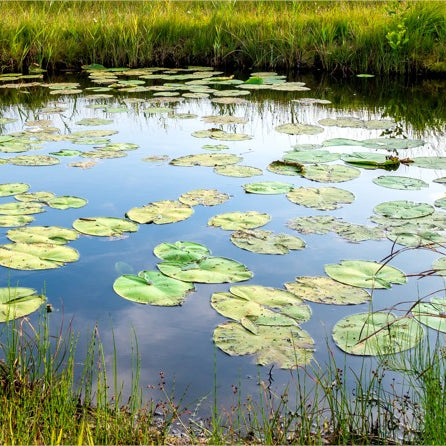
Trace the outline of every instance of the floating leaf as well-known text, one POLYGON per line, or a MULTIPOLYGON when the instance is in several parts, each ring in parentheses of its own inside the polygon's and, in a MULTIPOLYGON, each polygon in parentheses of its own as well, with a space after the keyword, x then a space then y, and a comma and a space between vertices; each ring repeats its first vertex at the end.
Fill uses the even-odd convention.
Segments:
POLYGON ((398 227, 393 230, 387 234, 388 239, 393 241, 398 244, 405 246, 416 248, 421 246, 440 245, 446 243, 446 237, 438 232, 434 231, 419 230, 415 228, 411 229, 406 226, 402 228, 398 227))
POLYGON ((207 130, 195 131, 191 135, 198 138, 209 138, 218 140, 229 141, 239 141, 248 140, 252 139, 252 136, 246 134, 240 133, 231 133, 218 129, 211 129, 207 130))
POLYGON ((179 197, 179 201, 190 206, 200 205, 209 206, 213 206, 224 203, 229 199, 229 195, 225 193, 220 192, 215 189, 198 189, 183 194, 179 197))
POLYGON ((77 131, 72 133, 71 135, 74 139, 75 140, 81 138, 100 138, 104 137, 111 136, 118 133, 118 131, 116 130, 108 130, 102 129, 100 130, 91 130, 77 131))
POLYGON ((298 217, 288 221, 287 226, 303 234, 326 234, 329 232, 335 232, 339 226, 341 222, 341 220, 332 216, 324 215, 318 215, 316 216, 298 217))
POLYGON ((187 282, 210 283, 221 283, 230 282, 230 283, 249 280, 253 277, 253 273, 248 270, 246 266, 234 260, 221 257, 205 257, 189 263, 175 262, 163 262, 157 265, 159 270, 164 274, 170 277, 187 282))
POLYGON ((82 157, 98 159, 110 159, 124 157, 128 155, 124 152, 120 151, 96 150, 98 151, 90 151, 81 153, 82 157))
POLYGON ((277 327, 259 326, 257 334, 252 333, 239 324, 234 322, 220 324, 214 331, 213 339, 217 347, 229 355, 234 356, 239 356, 251 354, 256 355, 256 364, 265 365, 272 363, 277 363, 281 368, 288 369, 307 364, 312 360, 314 348, 313 347, 314 341, 306 332, 298 327, 277 327))
POLYGON ((128 274, 123 275, 116 279, 113 285, 113 289, 117 294, 126 299, 143 304, 157 305, 162 306, 172 306, 181 305, 186 294, 194 290, 194 284, 188 283, 168 277, 156 271, 142 271, 135 275, 128 274))
POLYGON ((261 194, 284 194, 289 192, 293 187, 293 185, 289 183, 277 182, 260 182, 256 183, 250 183, 243 185, 244 190, 248 193, 261 194))
POLYGON ((168 262, 183 263, 190 263, 208 256, 210 253, 209 249, 203 245, 191 242, 178 241, 174 243, 161 243, 154 248, 154 254, 159 258, 168 262))
POLYGON ((10 196, 23 193, 29 190, 30 185, 23 183, 3 183, 5 184, 0 184, 0 197, 9 196, 10 196))
POLYGON ((295 176, 300 175, 304 171, 304 167, 302 164, 292 161, 285 161, 277 160, 270 163, 267 167, 268 170, 277 174, 295 176))
POLYGON ((26 215, 39 213, 44 212, 43 206, 41 203, 33 202, 13 202, 9 203, 0 204, 0 214, 7 215, 26 215))
POLYGON ((125 232, 136 232, 139 227, 135 223, 125 219, 112 217, 90 217, 86 218, 79 218, 73 222, 73 228, 80 232, 87 235, 115 237, 120 236, 125 232))
POLYGON ((340 349, 350 354, 359 355, 373 355, 394 354, 411 348, 418 344, 425 334, 420 324, 413 319, 408 317, 396 318, 392 313, 380 312, 373 313, 361 313, 348 316, 340 320, 333 328, 333 339, 340 349))
POLYGON ((0 288, 0 322, 4 322, 22 317, 32 313, 38 309, 46 300, 45 296, 36 294, 36 290, 30 288, 14 287, 7 287, 5 288, 0 288))
POLYGON ((373 222, 378 224, 387 230, 394 228, 401 229, 401 232, 432 231, 441 231, 446 230, 446 213, 436 211, 428 216, 408 220, 397 218, 392 218, 375 215, 370 218, 373 222))
POLYGON ((406 283, 406 277, 404 273, 398 269, 381 263, 369 261, 355 260, 343 260, 338 264, 327 264, 324 268, 326 273, 333 279, 339 282, 361 288, 383 289, 390 288, 392 283, 397 284, 402 284, 406 283))
POLYGON ((333 165, 314 165, 306 166, 301 174, 305 178, 309 180, 320 182, 332 183, 337 182, 342 182, 349 181, 356 178, 360 175, 360 171, 354 168, 337 164, 333 165))
POLYGON ((292 235, 279 233, 279 234, 270 231, 258 230, 239 230, 232 233, 231 238, 231 242, 238 247, 245 250, 262 254, 287 254, 291 250, 299 250, 305 248, 305 242, 301 239, 292 235))
POLYGON ((36 243, 32 244, 20 243, 12 243, 14 244, 0 245, 0 265, 13 269, 24 270, 38 270, 58 268, 69 262, 76 262, 79 258, 79 253, 74 249, 66 246, 36 243))
POLYGON ((419 302, 413 306, 411 311, 414 317, 421 323, 435 330, 442 332, 446 332, 446 320, 445 316, 446 312, 446 299, 439 297, 430 298, 430 302, 419 302))
POLYGON ((69 150, 65 149, 57 152, 50 152, 51 155, 66 157, 78 156, 83 152, 76 150, 69 150))
POLYGON ((380 176, 371 180, 376 184, 387 188, 403 190, 419 190, 425 187, 428 187, 428 183, 422 180, 403 176, 392 176, 380 176))
POLYGON ((366 139, 362 141, 362 144, 367 147, 374 148, 382 148, 388 150, 399 150, 419 147, 425 144, 425 141, 421 140, 414 139, 394 138, 373 138, 371 139, 366 139))
POLYGON ((231 164, 235 164, 241 161, 242 158, 232 154, 198 154, 194 155, 188 155, 177 158, 170 161, 170 164, 178 166, 204 166, 209 167, 222 166, 231 164))
POLYGON ((24 155, 8 159, 9 163, 16 165, 25 166, 46 166, 55 165, 60 163, 59 159, 55 157, 47 155, 24 155))
POLYGON ((125 216, 138 223, 147 223, 164 224, 173 223, 184 220, 191 216, 194 212, 193 208, 178 201, 164 200, 163 201, 153 202, 141 207, 136 207, 129 210, 125 216))
POLYGON ((334 230, 339 236, 351 242, 356 243, 363 241, 370 240, 379 240, 384 238, 385 236, 383 229, 379 227, 373 227, 345 222, 341 221, 334 230))
POLYGON ((264 173, 261 169, 249 166, 236 165, 232 164, 234 165, 218 166, 214 167, 214 172, 221 175, 235 177, 249 177, 261 175, 264 173))
POLYGON ((0 227, 17 227, 24 226, 32 222, 34 219, 33 217, 24 215, 0 215, 0 227))
POLYGON ((436 273, 438 275, 442 276, 446 276, 446 256, 443 256, 433 262, 432 267, 432 268, 436 273))
POLYGON ((336 118, 328 118, 319 120, 318 122, 320 125, 329 126, 345 127, 358 128, 364 127, 364 121, 361 119, 353 117, 340 117, 336 118))
POLYGON ((360 304, 371 300, 371 296, 367 291, 348 285, 340 283, 330 278, 324 277, 297 277, 295 282, 289 282, 285 283, 285 288, 292 293, 302 299, 318 303, 326 304, 345 305, 360 304))
POLYGON ((350 192, 346 190, 333 187, 309 188, 300 187, 293 189, 287 194, 287 198, 292 202, 303 206, 323 210, 330 210, 339 208, 344 204, 351 204, 354 200, 354 195, 350 192))
POLYGON ((433 182, 441 184, 446 184, 446 177, 442 177, 438 178, 434 180, 433 181, 433 182))
POLYGON ((100 150, 115 152, 134 150, 140 147, 139 146, 138 144, 130 143, 108 143, 104 146, 100 147, 94 147, 100 150))
POLYGON ((51 208, 53 208, 65 210, 71 208, 81 208, 87 204, 87 200, 78 197, 72 196, 58 196, 48 200, 47 203, 51 208))
POLYGON ((34 243, 49 244, 62 245, 66 244, 70 241, 77 239, 79 235, 76 231, 66 228, 54 226, 31 226, 23 228, 9 230, 6 235, 12 241, 18 243, 34 243))
POLYGON ((397 168, 400 164, 400 159, 395 156, 390 156, 378 153, 372 152, 354 152, 342 155, 342 159, 344 162, 366 168, 381 168, 388 169, 397 168))
POLYGON ((113 120, 107 119, 89 118, 85 118, 81 120, 76 122, 77 125, 90 126, 96 126, 105 125, 113 123, 113 120))
POLYGON ((291 161, 300 163, 305 164, 320 163, 324 163, 334 161, 340 159, 340 153, 331 152, 324 150, 295 150, 293 151, 286 152, 283 158, 286 161, 291 161))
POLYGON ((301 124, 294 124, 290 123, 277 126, 275 129, 277 132, 284 133, 292 135, 299 135, 303 134, 310 135, 315 135, 323 132, 324 131, 323 127, 313 125, 301 124))
POLYGON ((432 214, 434 211, 434 207, 426 203, 415 203, 410 201, 404 200, 398 201, 390 201, 381 203, 374 208, 374 212, 385 217, 397 219, 412 219, 426 216, 432 214))
POLYGON ((434 201, 434 205, 443 209, 446 209, 446 198, 442 198, 434 201))
POLYGON ((245 118, 228 115, 215 115, 217 116, 211 115, 213 116, 206 116, 202 117, 202 120, 207 123, 219 125, 232 124, 244 124, 248 121, 245 118))
POLYGON ((262 226, 269 222, 271 218, 271 216, 265 213, 261 213, 254 211, 249 211, 247 212, 231 212, 217 215, 209 219, 208 224, 210 226, 215 226, 220 227, 225 230, 252 229, 262 226))
POLYGON ((208 145, 203 145, 201 148, 205 150, 216 151, 220 151, 229 149, 229 146, 221 144, 216 144, 218 145, 212 144, 206 144, 208 145))

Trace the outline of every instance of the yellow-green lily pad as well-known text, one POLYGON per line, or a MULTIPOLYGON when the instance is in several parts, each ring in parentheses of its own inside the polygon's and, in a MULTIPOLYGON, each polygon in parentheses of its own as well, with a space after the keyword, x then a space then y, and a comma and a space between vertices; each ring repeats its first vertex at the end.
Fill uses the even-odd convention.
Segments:
POLYGON ((249 211, 247 212, 231 212, 217 215, 209 219, 208 224, 210 226, 215 226, 227 230, 250 229, 261 227, 270 221, 271 216, 265 213, 260 213, 256 211, 249 211))
POLYGON ((165 200, 161 200, 163 201, 153 202, 141 207, 136 207, 129 210, 125 216, 138 223, 146 223, 165 224, 178 222, 189 218, 194 212, 192 207, 179 201, 165 200))

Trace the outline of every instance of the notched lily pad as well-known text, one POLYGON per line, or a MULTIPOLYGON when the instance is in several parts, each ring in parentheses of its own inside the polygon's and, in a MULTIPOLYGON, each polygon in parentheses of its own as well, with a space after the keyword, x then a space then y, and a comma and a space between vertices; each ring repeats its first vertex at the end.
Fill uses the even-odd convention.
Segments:
POLYGON ((261 169, 255 167, 239 165, 231 164, 233 165, 217 166, 214 168, 214 172, 220 175, 235 177, 249 177, 261 175, 264 173, 261 169))
POLYGON ((413 219, 422 217, 427 216, 431 214, 435 211, 434 207, 426 203, 415 203, 410 201, 404 200, 397 201, 390 201, 381 203, 374 207, 374 212, 377 214, 386 217, 396 219, 413 219))
POLYGON ((9 230, 6 235, 12 241, 18 243, 35 243, 48 244, 63 245, 78 238, 79 233, 71 229, 55 226, 30 226, 28 227, 9 230))
POLYGON ((412 348, 420 342, 424 335, 424 331, 418 322, 412 318, 406 317, 398 318, 391 313, 381 312, 375 312, 373 313, 361 313, 348 316, 340 320, 333 328, 333 339, 340 349, 350 354, 359 355, 380 355, 397 353, 412 348))
POLYGON ((360 175, 360 171, 358 169, 342 165, 337 164, 331 165, 318 165, 312 165, 306 166, 301 174, 301 176, 309 180, 328 183, 333 183, 349 181, 356 178, 360 175))
POLYGON ((59 164, 60 160, 56 157, 47 155, 24 155, 11 158, 7 161, 11 164, 21 166, 49 166, 59 164))
POLYGON ((270 163, 267 167, 268 170, 277 174, 295 176, 300 175, 304 170, 304 166, 300 163, 293 161, 276 160, 270 163))
POLYGON ((45 296, 37 294, 36 290, 30 288, 16 287, 6 287, 4 288, 0 288, 0 322, 4 322, 22 317, 32 313, 38 309, 46 300, 45 296))
POLYGON ((303 206, 323 210, 331 210, 339 208, 344 204, 349 204, 353 202, 355 197, 352 193, 346 190, 333 187, 309 188, 302 187, 293 189, 287 194, 287 198, 292 202, 303 206))
POLYGON ((413 315, 420 323, 433 329, 445 333, 446 331, 446 320, 445 316, 446 312, 446 299, 441 297, 434 297, 430 299, 430 302, 419 302, 415 305, 413 307, 411 311, 413 315))
POLYGON ((380 186, 393 189, 406 190, 419 190, 423 188, 428 187, 428 183, 422 180, 403 176, 394 176, 389 175, 385 176, 380 176, 371 180, 375 183, 380 186))
POLYGON ((243 185, 244 190, 248 193, 259 194, 285 194, 289 192, 293 187, 293 185, 289 183, 277 182, 259 182, 255 183, 250 183, 243 185))
POLYGON ((79 218, 73 222, 74 229, 83 234, 95 236, 116 237, 120 236, 125 232, 136 232, 138 229, 138 225, 131 221, 125 219, 112 217, 86 217, 84 218, 79 218))
POLYGON ((114 281, 113 288, 116 293, 125 299, 139 303, 162 306, 172 306, 181 305, 187 293, 194 291, 194 284, 188 283, 168 277, 156 271, 142 271, 135 275, 127 274, 121 276, 114 281))
POLYGON ((79 197, 71 196, 58 196, 49 199, 46 203, 52 208, 64 210, 71 208, 81 208, 87 204, 87 200, 79 197))
POLYGON ((0 197, 10 196, 23 193, 29 190, 30 185, 23 183, 3 183, 5 184, 0 184, 0 197))
POLYGON ((194 212, 193 208, 191 206, 184 204, 179 201, 165 200, 161 200, 163 201, 153 202, 141 207, 136 207, 131 209, 127 212, 126 216, 135 222, 145 224, 143 223, 165 224, 178 222, 186 219, 191 216, 194 212))
POLYGON ((0 204, 0 215, 26 215, 35 214, 39 213, 44 212, 43 204, 35 202, 12 202, 8 203, 0 204))
POLYGON ((34 221, 34 218, 30 216, 24 215, 0 215, 0 227, 19 227, 24 226, 34 221))
POLYGON ((247 212, 231 212, 217 215, 209 219, 208 224, 210 226, 220 227, 226 230, 253 229, 264 225, 270 221, 271 216, 265 213, 261 213, 254 211, 249 211, 247 212))
POLYGON ((239 163, 242 159, 242 158, 232 154, 215 154, 204 154, 188 155, 177 158, 171 160, 169 164, 179 166, 204 166, 209 167, 222 166, 239 163))
POLYGON ((277 132, 284 133, 291 135, 299 135, 303 134, 310 135, 314 135, 322 133, 324 131, 323 127, 318 126, 314 125, 302 124, 294 124, 290 123, 277 126, 275 129, 277 132))
POLYGON ((224 203, 230 198, 228 194, 220 192, 215 189, 198 189, 183 194, 179 197, 179 201, 190 206, 200 205, 207 206, 213 206, 224 203))
POLYGON ((340 154, 335 152, 330 152, 326 150, 295 150, 284 153, 283 160, 296 162, 304 164, 325 163, 338 160, 340 158, 340 154))
POLYGON ((210 255, 210 251, 206 246, 196 243, 184 241, 178 241, 174 243, 161 243, 154 248, 154 254, 159 258, 166 261, 178 263, 190 263, 210 255))
POLYGON ((90 126, 96 126, 105 125, 113 123, 113 120, 107 119, 89 118, 85 118, 78 121, 76 123, 77 125, 90 126))

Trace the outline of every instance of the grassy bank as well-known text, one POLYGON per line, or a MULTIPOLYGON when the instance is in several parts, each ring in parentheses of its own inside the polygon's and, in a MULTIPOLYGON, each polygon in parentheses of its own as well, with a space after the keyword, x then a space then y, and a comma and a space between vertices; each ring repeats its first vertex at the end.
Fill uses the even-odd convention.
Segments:
POLYGON ((181 66, 193 64, 262 69, 309 69, 320 68, 328 71, 388 73, 427 72, 446 72, 446 2, 377 2, 371 1, 357 2, 243 1, 163 1, 145 2, 97 1, 1 1, 0 45, 0 66, 2 71, 22 70, 34 63, 46 68, 76 68, 83 64, 100 63, 109 66, 181 66))
MULTIPOLYGON (((27 319, 4 325, 1 332, 0 357, 0 444, 279 444, 443 444, 446 437, 444 352, 439 345, 432 347, 425 343, 413 350, 394 357, 387 356, 372 367, 366 358, 360 370, 352 370, 335 362, 332 356, 326 364, 309 368, 301 373, 293 374, 289 388, 279 395, 274 394, 269 384, 259 380, 259 394, 243 399, 237 386, 233 386, 234 402, 230 408, 219 408, 216 400, 210 416, 198 422, 188 418, 190 412, 175 402, 175 397, 165 391, 165 401, 144 403, 139 380, 139 362, 137 344, 133 343, 134 355, 131 394, 123 401, 122 386, 116 373, 116 349, 111 370, 106 370, 104 351, 96 328, 92 334, 86 356, 80 359, 76 357, 76 337, 68 330, 57 329, 52 333, 49 317, 44 317, 38 327, 32 327, 27 319), (182 433, 173 434, 171 428, 175 422, 182 433), (400 372, 388 380, 385 375, 400 372)), ((164 391, 165 383, 162 375, 158 390, 164 391)))

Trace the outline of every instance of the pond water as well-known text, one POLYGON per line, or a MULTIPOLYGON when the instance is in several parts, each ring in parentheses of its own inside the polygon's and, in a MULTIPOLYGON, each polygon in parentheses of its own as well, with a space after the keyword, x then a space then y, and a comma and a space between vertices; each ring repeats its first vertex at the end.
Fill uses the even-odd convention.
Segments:
MULTIPOLYGON (((254 275, 250 280, 232 285, 258 285, 283 289, 285 284, 303 276, 326 276, 324 266, 346 260, 379 261, 403 246, 385 238, 352 242, 332 231, 325 234, 311 233, 312 225, 303 233, 290 228, 290 220, 300 217, 329 215, 356 224, 373 226, 374 207, 385 201, 405 200, 432 205, 445 194, 444 184, 432 181, 446 175, 444 160, 434 161, 432 169, 417 163, 400 164, 393 170, 363 168, 338 159, 318 165, 351 166, 354 178, 341 182, 314 181, 301 175, 283 175, 267 170, 267 166, 302 144, 313 144, 313 148, 304 147, 306 153, 323 150, 340 154, 363 152, 409 158, 446 156, 444 131, 446 114, 443 98, 446 85, 445 81, 368 78, 334 79, 312 75, 287 78, 308 88, 289 91, 285 88, 243 89, 233 79, 245 80, 250 76, 238 74, 229 81, 184 83, 203 78, 199 72, 189 80, 176 76, 196 72, 154 69, 143 72, 114 72, 116 79, 88 72, 36 79, 0 77, 0 137, 10 135, 0 145, 0 158, 8 161, 0 165, 1 183, 28 183, 30 192, 47 191, 59 196, 75 196, 87 200, 86 206, 62 210, 46 206, 29 226, 59 226, 71 228, 75 220, 99 217, 123 218, 130 209, 162 200, 177 200, 183 193, 198 189, 215 189, 230 196, 226 202, 213 206, 194 205, 192 216, 180 222, 165 224, 138 224, 138 230, 115 238, 82 234, 67 245, 79 251, 79 260, 56 269, 22 270, 1 266, 2 286, 30 287, 44 292, 53 309, 49 319, 55 332, 62 322, 72 321, 74 331, 80 331, 79 354, 85 352, 88 336, 97 323, 109 365, 113 358, 113 335, 117 350, 119 378, 129 385, 132 373, 132 346, 136 337, 141 360, 141 385, 156 385, 159 372, 164 372, 169 387, 191 404, 208 395, 204 408, 211 399, 216 372, 219 403, 227 406, 232 402, 231 384, 240 385, 244 394, 257 392, 257 378, 267 380, 271 371, 275 388, 282 391, 296 376, 291 370, 256 365, 256 355, 229 356, 212 343, 215 328, 228 320, 209 305, 213 293, 229 291, 230 283, 195 283, 195 291, 186 295, 183 305, 170 307, 139 304, 120 297, 112 287, 121 274, 135 274, 144 270, 155 270, 161 261, 152 250, 162 242, 188 241, 205 245, 213 255, 241 261, 254 275), (267 213, 272 219, 259 229, 301 237, 306 247, 283 255, 254 253, 235 246, 230 239, 232 231, 207 225, 210 217, 236 211, 267 213), (245 193, 244 184, 267 181, 289 183, 292 188, 338 187, 354 194, 354 201, 327 211, 290 202, 286 195, 245 193), (47 155, 64 150, 92 151, 94 146, 104 147, 105 141, 87 141, 74 133, 87 130, 114 130, 109 142, 137 144, 137 149, 124 151, 125 157, 106 159, 79 155, 67 156, 53 155, 60 163, 48 166, 13 165, 10 159, 24 155, 47 155), (239 164, 261 169, 261 175, 243 178, 217 174, 212 167, 170 165, 171 161, 187 154, 234 154, 242 158, 239 164), (387 188, 373 182, 379 176, 402 176, 428 183, 418 190, 387 188), (360 145, 361 140, 383 138, 399 141, 423 140, 410 147, 389 151, 381 147, 360 145), (193 131, 219 129, 232 133, 250 135, 245 141, 192 136, 193 131), (286 134, 275 129, 289 123, 317 126, 313 134, 286 134), (224 90, 232 90, 241 101, 225 104, 212 101, 224 90), (205 123, 204 116, 237 117, 241 120, 222 124, 214 118, 205 123), (25 147, 21 153, 10 152, 12 143, 25 147), (353 117, 355 122, 320 120, 353 117), (357 140, 334 145, 333 138, 357 140), (378 129, 366 128, 368 122, 376 120, 378 129), (302 98, 323 99, 326 103, 311 102, 302 98), (130 80, 142 80, 140 85, 125 84, 130 80)), ((314 363, 326 361, 329 350, 343 363, 345 354, 334 344, 331 334, 334 325, 347 315, 392 308, 401 317, 414 301, 444 287, 440 277, 433 276, 425 278, 409 277, 407 283, 373 291, 372 300, 355 305, 338 305, 310 302, 311 318, 300 325, 314 341, 314 363)), ((395 256, 389 264, 409 275, 429 270, 442 253, 421 249, 408 249, 395 256)), ((1 245, 11 243, 6 234, 12 227, 0 227, 1 245)), ((353 368, 361 365, 363 357, 350 355, 346 359, 353 368)), ((12 195, 0 197, 0 205, 16 201, 12 195)), ((284 78, 273 77, 270 86, 283 85, 284 78)), ((441 207, 435 206, 439 221, 445 218, 441 207)), ((148 398, 158 393, 147 388, 143 395, 148 398)), ((258 86, 258 74, 251 85, 258 86)))

